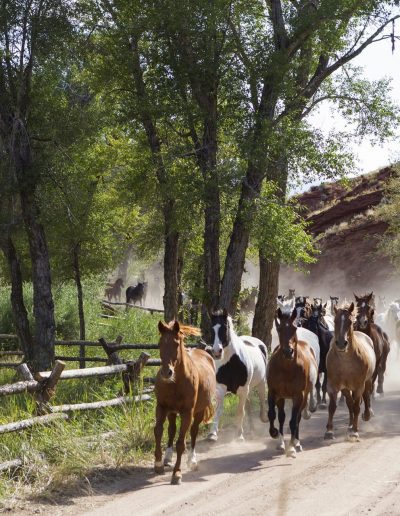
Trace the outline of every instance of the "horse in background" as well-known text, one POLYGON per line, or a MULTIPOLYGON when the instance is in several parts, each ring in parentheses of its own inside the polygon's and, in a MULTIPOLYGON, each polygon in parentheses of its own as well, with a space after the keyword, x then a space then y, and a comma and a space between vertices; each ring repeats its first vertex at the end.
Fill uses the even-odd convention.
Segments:
POLYGON ((334 307, 338 307, 339 299, 339 297, 335 296, 330 296, 330 315, 333 317, 335 317, 335 314, 334 307))
POLYGON ((353 329, 353 322, 354 302, 347 308, 336 309, 334 336, 326 360, 328 377, 329 413, 326 429, 325 439, 333 439, 333 418, 337 405, 337 396, 340 390, 345 397, 349 413, 349 420, 348 439, 353 440, 358 440, 358 419, 360 410, 361 398, 363 398, 365 407, 363 418, 366 422, 371 418, 370 399, 372 391, 372 378, 376 365, 376 360, 372 340, 368 335, 353 329))
POLYGON ((237 431, 239 440, 243 440, 243 424, 246 402, 252 389, 256 389, 260 403, 260 418, 263 423, 267 421, 265 400, 267 357, 267 348, 261 340, 250 336, 238 336, 234 330, 232 320, 227 311, 223 310, 211 313, 211 323, 213 343, 213 353, 217 363, 216 382, 217 380, 216 395, 217 406, 213 423, 207 439, 211 441, 217 441, 219 421, 223 411, 223 403, 226 392, 230 392, 239 396, 236 418, 237 431))
POLYGON ((122 278, 118 278, 114 283, 107 283, 107 287, 105 290, 105 296, 110 303, 114 297, 117 301, 120 301, 121 297, 122 289, 124 286, 122 278))
POLYGON ((383 395, 383 389, 384 375, 386 368, 387 357, 390 350, 390 343, 387 335, 378 325, 374 323, 374 309, 364 302, 361 305, 358 309, 358 313, 356 318, 355 329, 364 333, 370 337, 372 341, 376 358, 376 366, 372 378, 372 393, 374 390, 375 381, 378 377, 377 393, 383 395))
POLYGON ((318 376, 316 384, 317 400, 318 405, 326 406, 327 382, 328 378, 326 364, 326 357, 329 350, 331 341, 333 336, 333 332, 329 328, 325 320, 326 305, 318 304, 320 305, 311 305, 311 314, 310 316, 304 325, 304 327, 312 332, 317 336, 320 349, 320 356, 318 372, 318 376), (322 385, 322 399, 321 396, 321 388, 320 375, 324 373, 324 377, 322 385))
POLYGON ((258 295, 258 291, 257 287, 252 287, 248 289, 246 289, 241 293, 243 296, 241 300, 239 302, 240 311, 241 311, 248 314, 248 313, 253 312, 254 314, 256 304, 256 300, 258 295))
POLYGON ((155 442, 155 473, 164 473, 164 465, 171 465, 173 453, 173 443, 176 432, 176 416, 180 413, 181 423, 176 447, 177 457, 172 476, 171 484, 180 484, 182 479, 181 466, 181 459, 186 447, 185 442, 186 434, 190 426, 191 449, 188 455, 188 467, 195 471, 198 467, 195 446, 200 423, 207 423, 213 414, 213 400, 216 386, 214 361, 208 353, 200 349, 187 350, 184 344, 184 337, 190 335, 200 335, 200 331, 196 328, 181 325, 177 320, 167 324, 160 321, 158 327, 160 334, 159 346, 161 362, 161 367, 156 375, 155 390, 157 402, 156 409, 156 423, 154 428, 155 442), (163 431, 163 424, 168 417, 168 443, 163 462, 162 457, 161 442, 163 431))
MULTIPOLYGON (((289 425, 291 433, 291 438, 286 448, 286 455, 295 458, 297 452, 302 450, 299 437, 299 429, 302 412, 306 410, 309 397, 313 400, 313 390, 318 374, 318 367, 315 355, 308 343, 298 338, 297 333, 299 329, 294 325, 297 315, 295 307, 291 312, 287 311, 283 312, 278 307, 275 318, 275 323, 279 338, 279 344, 270 357, 267 374, 268 394, 268 416, 270 424, 269 431, 271 438, 281 438, 277 448, 285 451, 284 432, 285 412, 284 408, 286 399, 292 399, 292 413, 289 425), (279 432, 274 425, 276 415, 275 405, 278 409, 279 432)), ((316 410, 313 405, 310 410, 316 410)))
POLYGON ((135 305, 138 301, 142 307, 145 301, 147 292, 148 282, 140 282, 135 286, 129 286, 126 290, 126 303, 128 304, 132 303, 135 305))
POLYGON ((396 358, 399 358, 400 352, 400 300, 397 300, 390 303, 387 309, 382 313, 378 314, 375 318, 375 323, 383 329, 387 334, 391 344, 395 346, 396 350, 396 358))

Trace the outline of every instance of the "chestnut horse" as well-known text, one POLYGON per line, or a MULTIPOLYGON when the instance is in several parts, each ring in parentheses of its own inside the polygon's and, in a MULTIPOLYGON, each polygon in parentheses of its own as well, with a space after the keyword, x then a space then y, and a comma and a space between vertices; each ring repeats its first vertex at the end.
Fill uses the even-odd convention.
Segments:
POLYGON ((378 378, 378 383, 376 392, 383 395, 383 385, 387 359, 390 349, 390 344, 387 334, 378 325, 374 323, 374 309, 365 302, 361 302, 361 304, 358 308, 358 312, 355 325, 355 329, 364 333, 369 336, 372 340, 376 358, 376 366, 372 378, 372 392, 374 392, 375 379, 378 378))
POLYGON ((177 320, 166 324, 160 321, 158 327, 161 335, 159 342, 161 365, 156 377, 155 390, 157 402, 156 409, 156 423, 154 428, 155 442, 155 473, 164 473, 164 465, 172 465, 173 443, 176 431, 176 416, 180 413, 181 421, 179 435, 176 445, 177 457, 171 481, 172 484, 180 484, 182 479, 181 468, 181 460, 185 447, 186 434, 190 426, 191 444, 191 450, 188 456, 188 466, 193 470, 197 469, 197 460, 195 450, 195 445, 200 423, 209 421, 213 414, 213 400, 216 388, 216 377, 214 361, 208 353, 199 349, 186 350, 183 339, 187 335, 199 335, 200 331, 196 328, 181 325, 177 320), (168 431, 168 445, 163 462, 162 457, 161 443, 164 422, 167 417, 169 422, 168 431))
POLYGON ((292 312, 283 311, 279 307, 274 318, 279 339, 279 344, 272 354, 269 362, 267 374, 268 394, 268 416, 270 424, 269 433, 272 438, 280 438, 278 449, 285 449, 283 433, 285 418, 284 404, 286 399, 291 399, 293 402, 291 419, 289 424, 291 432, 291 438, 286 450, 286 455, 290 457, 296 457, 296 451, 302 450, 299 438, 299 428, 302 412, 306 408, 308 401, 308 396, 312 394, 315 383, 317 379, 318 367, 313 351, 307 342, 298 339, 295 323, 298 314, 295 307, 292 312), (273 424, 276 417, 275 404, 278 408, 279 433, 273 424))
POLYGON ((107 283, 108 288, 105 289, 105 297, 106 295, 108 301, 112 301, 113 296, 116 300, 120 301, 122 288, 124 286, 122 278, 118 278, 114 283, 107 283))
POLYGON ((370 398, 372 390, 372 376, 375 370, 376 360, 371 338, 365 334, 353 329, 353 320, 354 302, 347 308, 334 309, 336 313, 334 321, 335 325, 334 334, 326 360, 328 377, 329 415, 326 428, 325 439, 333 439, 333 418, 337 404, 337 395, 340 390, 345 397, 349 413, 349 423, 348 436, 350 440, 358 439, 358 419, 360 410, 361 398, 364 398, 365 410, 362 418, 367 422, 371 417, 370 404, 370 398))

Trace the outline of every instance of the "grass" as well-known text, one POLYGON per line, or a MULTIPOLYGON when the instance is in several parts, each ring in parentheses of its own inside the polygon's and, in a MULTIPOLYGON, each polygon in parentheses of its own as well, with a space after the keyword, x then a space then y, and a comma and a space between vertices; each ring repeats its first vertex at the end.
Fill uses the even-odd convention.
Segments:
MULTIPOLYGON (((23 499, 35 497, 53 498, 64 492, 70 486, 86 488, 88 479, 95 477, 108 469, 117 469, 139 464, 152 459, 154 445, 153 428, 154 424, 155 405, 154 400, 144 403, 139 403, 93 411, 77 412, 67 421, 58 421, 47 427, 37 427, 18 433, 0 435, 0 462, 21 458, 25 466, 16 473, 0 473, 0 510, 18 506, 23 499)), ((132 309, 127 312, 121 310, 119 317, 115 319, 103 319, 99 317, 100 312, 98 300, 101 293, 99 283, 93 280, 85 286, 87 325, 87 340, 96 340, 101 336, 111 342, 120 333, 124 338, 123 342, 138 343, 158 343, 157 323, 161 316, 132 309)), ((55 396, 51 401, 52 405, 97 401, 116 397, 123 386, 120 376, 101 379, 59 381, 55 396)), ((78 334, 74 285, 64 284, 54 289, 57 332, 57 339, 76 339, 78 334)), ((1 397, 0 424, 31 418, 34 409, 34 403, 31 394, 1 397)), ((0 287, 0 333, 14 333, 9 302, 9 291, 7 287, 0 287)), ((221 425, 230 424, 236 407, 236 396, 226 397, 225 410, 221 425)), ((0 369, 0 385, 16 381, 15 372, 10 369, 0 369)), ((78 347, 57 346, 57 355, 76 356, 79 352, 78 347)), ((102 348, 86 347, 88 356, 105 356, 102 348)), ((26 285, 26 301, 30 317, 32 309, 30 285, 26 285)), ((134 358, 140 354, 140 350, 128 350, 120 353, 125 358, 134 358)), ((17 346, 11 341, 3 345, 4 350, 17 346)), ((146 369, 145 376, 153 376, 155 369, 146 369)), ((67 368, 76 368, 78 363, 68 362, 67 368)), ((158 350, 150 350, 151 356, 158 356, 158 350)), ((101 364, 88 362, 87 367, 101 364)))

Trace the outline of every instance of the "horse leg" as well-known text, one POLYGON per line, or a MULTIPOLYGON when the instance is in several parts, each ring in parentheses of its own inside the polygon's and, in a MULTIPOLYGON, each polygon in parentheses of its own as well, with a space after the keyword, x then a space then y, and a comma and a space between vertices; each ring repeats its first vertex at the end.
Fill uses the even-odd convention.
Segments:
POLYGON ((353 424, 351 429, 349 429, 348 435, 348 439, 352 441, 354 440, 358 440, 359 436, 358 431, 358 419, 360 411, 360 406, 361 402, 362 392, 357 391, 353 391, 353 407, 354 415, 353 424))
POLYGON ((265 381, 261 381, 257 386, 256 388, 259 400, 260 406, 260 418, 263 423, 269 422, 268 421, 268 419, 266 407, 266 395, 265 397, 266 389, 266 383, 265 381))
POLYGON ((342 393, 345 398, 349 413, 349 421, 348 426, 349 430, 352 427, 354 418, 354 408, 353 399, 350 390, 346 389, 342 389, 342 393))
POLYGON ((321 386, 320 377, 320 373, 318 373, 317 378, 316 384, 315 385, 317 396, 317 405, 319 406, 321 403, 321 386))
POLYGON ((293 404, 292 413, 289 425, 291 432, 291 438, 289 443, 286 449, 286 453, 287 457, 296 458, 296 446, 300 445, 298 438, 299 433, 298 432, 299 423, 301 416, 301 412, 307 402, 308 393, 302 393, 298 397, 293 400, 293 404))
POLYGON ((249 429, 250 433, 253 433, 254 429, 252 414, 252 409, 251 402, 249 398, 247 398, 245 404, 245 412, 247 415, 249 423, 249 429))
POLYGON ((237 409, 236 418, 238 440, 244 440, 243 433, 243 422, 245 413, 245 409, 246 401, 249 395, 249 386, 245 387, 239 387, 237 393, 239 397, 239 401, 237 409))
POLYGON ((282 397, 276 402, 278 409, 279 432, 279 437, 280 441, 277 446, 277 450, 283 451, 285 450, 284 435, 284 431, 285 413, 284 409, 285 401, 282 397))
POLYGON ((167 414, 166 409, 157 404, 156 411, 156 423, 154 428, 155 442, 155 472, 160 474, 164 472, 164 466, 162 460, 162 455, 161 442, 163 431, 163 427, 167 414))
POLYGON ((329 410, 328 421, 326 427, 326 431, 324 437, 324 439, 334 439, 333 428, 333 417, 335 413, 337 406, 337 391, 332 391, 328 390, 329 400, 329 410))
POLYGON ((175 485, 180 484, 182 480, 181 465, 182 454, 184 453, 186 447, 185 442, 186 435, 192 421, 193 414, 192 411, 181 413, 181 422, 178 439, 176 443, 177 459, 174 467, 172 476, 171 483, 175 485))
POLYGON ((377 393, 378 393, 382 396, 384 395, 383 386, 384 379, 384 375, 386 370, 386 366, 387 358, 388 353, 384 349, 381 359, 381 361, 378 373, 378 378, 377 393))
POLYGON ((372 385, 370 380, 369 380, 365 382, 365 385, 363 393, 364 407, 364 412, 362 415, 362 419, 365 421, 369 421, 371 416, 373 412, 370 407, 371 407, 371 403, 370 399, 371 395, 372 385))
POLYGON ((200 423, 204 420, 204 409, 203 411, 196 413, 190 430, 191 440, 191 449, 188 455, 188 467, 193 471, 197 470, 198 468, 197 458, 195 450, 195 446, 199 428, 200 423))
POLYGON ((171 466, 173 453, 173 442, 175 438, 176 432, 176 421, 177 413, 169 413, 168 416, 169 425, 168 428, 168 442, 164 457, 164 466, 171 466))
POLYGON ((276 418, 276 414, 275 405, 276 404, 275 395, 270 391, 268 391, 268 417, 270 425, 269 430, 270 436, 275 439, 278 437, 278 430, 275 428, 274 423, 276 418))
POLYGON ((325 408, 326 408, 327 401, 326 403, 327 387, 327 383, 328 377, 326 369, 324 373, 324 378, 322 386, 322 394, 323 392, 322 399, 322 407, 325 408))
POLYGON ((212 424, 211 429, 207 437, 207 440, 212 441, 217 441, 218 437, 218 433, 219 421, 223 411, 224 398, 227 391, 226 385, 221 384, 217 384, 216 389, 216 407, 214 419, 212 424))

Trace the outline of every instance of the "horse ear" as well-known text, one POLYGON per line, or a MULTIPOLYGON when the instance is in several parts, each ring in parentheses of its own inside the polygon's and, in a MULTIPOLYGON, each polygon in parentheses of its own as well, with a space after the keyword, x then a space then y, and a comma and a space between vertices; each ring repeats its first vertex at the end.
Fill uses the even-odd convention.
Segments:
POLYGON ((358 301, 359 303, 360 299, 353 291, 353 294, 357 303, 358 301))
POLYGON ((353 312, 354 308, 354 302, 352 302, 351 305, 350 305, 348 310, 350 314, 353 312))
POLYGON ((373 291, 368 295, 367 300, 370 301, 372 299, 373 295, 373 291))
POLYGON ((158 329, 161 334, 162 334, 169 329, 167 325, 162 321, 160 320, 158 324, 158 329))
POLYGON ((180 329, 180 325, 179 321, 175 320, 173 327, 173 330, 175 333, 179 333, 180 329))
POLYGON ((323 308, 326 308, 327 306, 327 301, 323 306, 323 308))

